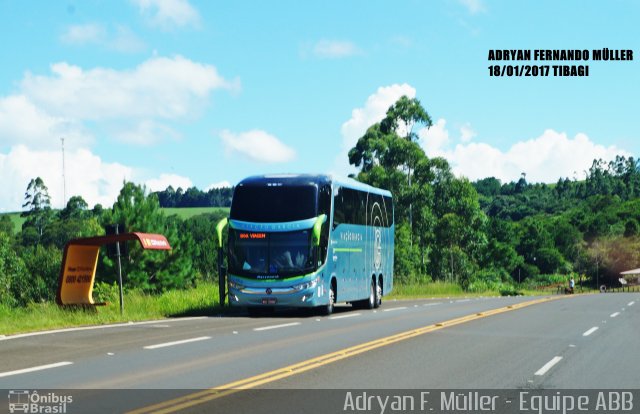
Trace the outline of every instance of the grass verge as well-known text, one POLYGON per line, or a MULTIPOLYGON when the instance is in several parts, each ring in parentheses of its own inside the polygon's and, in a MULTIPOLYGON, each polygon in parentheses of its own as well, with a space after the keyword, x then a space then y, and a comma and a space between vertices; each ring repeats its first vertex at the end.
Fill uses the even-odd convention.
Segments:
POLYGON ((23 308, 11 308, 4 306, 0 306, 0 335, 7 335, 26 332, 90 325, 99 325, 111 323, 160 319, 169 317, 210 315, 219 312, 220 308, 216 306, 219 302, 217 291, 217 287, 212 284, 203 284, 194 289, 166 292, 160 295, 149 295, 138 292, 130 292, 125 294, 124 303, 124 315, 120 314, 119 302, 117 298, 106 305, 93 308, 62 308, 54 303, 35 303, 23 308))

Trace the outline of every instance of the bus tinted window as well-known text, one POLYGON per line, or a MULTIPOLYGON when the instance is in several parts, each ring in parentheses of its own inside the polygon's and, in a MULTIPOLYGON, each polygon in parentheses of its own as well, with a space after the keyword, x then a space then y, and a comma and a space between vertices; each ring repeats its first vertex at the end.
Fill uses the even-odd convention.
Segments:
POLYGON ((252 222, 285 222, 309 219, 317 216, 317 186, 236 186, 234 193, 230 215, 230 219, 252 222))
POLYGON ((349 224, 366 225, 367 221, 367 193, 362 191, 341 187, 336 192, 334 199, 334 227, 340 224, 349 224))
POLYGON ((379 219, 378 223, 385 227, 391 227, 393 224, 393 205, 392 198, 387 196, 341 187, 336 190, 334 198, 334 228, 340 224, 372 225, 373 216, 371 215, 376 214, 379 219))
POLYGON ((388 196, 383 196, 384 202, 384 209, 386 216, 387 221, 385 226, 390 227, 394 222, 394 216, 392 198, 388 196))

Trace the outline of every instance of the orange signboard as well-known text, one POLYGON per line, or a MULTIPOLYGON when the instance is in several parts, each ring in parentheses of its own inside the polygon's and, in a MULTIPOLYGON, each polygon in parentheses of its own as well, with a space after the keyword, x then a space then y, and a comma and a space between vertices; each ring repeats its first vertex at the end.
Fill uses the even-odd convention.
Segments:
POLYGON ((94 305, 92 294, 95 278, 99 250, 102 245, 133 240, 138 240, 143 249, 160 250, 172 250, 165 236, 159 234, 137 233, 126 233, 122 234, 87 238, 71 240, 66 244, 60 274, 57 298, 58 305, 94 305))
POLYGON ((88 245, 70 245, 67 250, 62 272, 62 281, 59 294, 60 300, 63 304, 93 304, 92 293, 94 282, 98 256, 100 246, 88 245))

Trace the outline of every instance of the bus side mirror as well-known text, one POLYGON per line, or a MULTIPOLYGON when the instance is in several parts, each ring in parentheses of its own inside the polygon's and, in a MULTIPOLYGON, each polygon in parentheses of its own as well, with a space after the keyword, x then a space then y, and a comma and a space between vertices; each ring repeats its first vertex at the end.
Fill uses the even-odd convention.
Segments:
POLYGON ((322 226, 326 221, 327 217, 325 214, 322 214, 317 217, 315 222, 313 226, 312 239, 313 245, 317 247, 320 243, 320 237, 322 226))
POLYGON ((228 223, 228 218, 223 218, 216 226, 216 232, 218 239, 218 272, 219 292, 219 296, 220 306, 224 306, 225 302, 226 292, 226 282, 227 270, 224 265, 223 248, 222 231, 228 223))

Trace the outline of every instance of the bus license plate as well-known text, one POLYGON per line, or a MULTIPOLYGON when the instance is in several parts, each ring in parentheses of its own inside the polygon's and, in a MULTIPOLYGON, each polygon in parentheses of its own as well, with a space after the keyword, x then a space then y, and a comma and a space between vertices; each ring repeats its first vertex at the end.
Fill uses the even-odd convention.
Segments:
POLYGON ((275 298, 263 298, 262 300, 262 304, 265 305, 274 305, 277 303, 277 299, 275 298))

